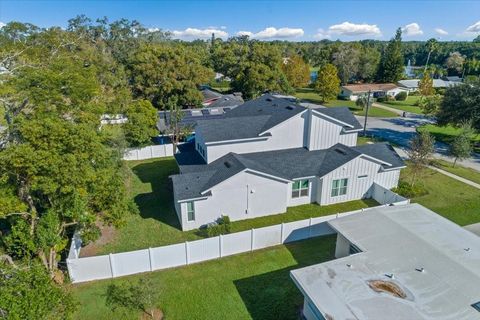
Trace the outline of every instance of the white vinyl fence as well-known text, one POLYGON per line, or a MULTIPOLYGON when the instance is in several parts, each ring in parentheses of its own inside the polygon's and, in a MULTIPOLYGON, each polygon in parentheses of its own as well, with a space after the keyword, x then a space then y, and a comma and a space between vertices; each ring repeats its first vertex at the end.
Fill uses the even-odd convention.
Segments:
POLYGON ((336 233, 326 222, 340 217, 362 212, 371 208, 360 210, 280 224, 256 229, 188 242, 153 248, 121 253, 98 256, 78 258, 81 244, 78 237, 74 235, 67 263, 69 274, 73 283, 78 283, 88 281, 111 278, 191 264, 264 248, 313 237, 336 233))
POLYGON ((165 157, 173 156, 173 144, 165 144, 161 145, 156 145, 148 146, 141 148, 130 148, 126 150, 123 159, 128 161, 133 160, 142 160, 154 158, 165 157))
POLYGON ((399 205, 408 204, 410 203, 410 199, 404 197, 399 195, 394 192, 379 185, 375 183, 374 182, 371 197, 379 203, 383 205, 390 205, 388 204, 399 205))

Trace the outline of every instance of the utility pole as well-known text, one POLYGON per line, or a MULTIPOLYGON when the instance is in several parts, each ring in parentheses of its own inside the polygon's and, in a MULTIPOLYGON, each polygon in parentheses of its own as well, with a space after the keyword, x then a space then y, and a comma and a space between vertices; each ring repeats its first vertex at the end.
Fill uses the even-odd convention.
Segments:
POLYGON ((367 121, 369 108, 370 104, 370 100, 371 90, 369 90, 368 93, 367 99, 365 117, 364 125, 363 136, 366 136, 367 121))

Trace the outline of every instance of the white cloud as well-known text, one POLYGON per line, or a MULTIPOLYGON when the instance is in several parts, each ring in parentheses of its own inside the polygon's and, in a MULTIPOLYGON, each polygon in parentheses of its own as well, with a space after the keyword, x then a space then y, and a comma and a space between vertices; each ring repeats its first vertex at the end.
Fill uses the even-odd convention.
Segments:
POLYGON ((448 35, 448 32, 443 29, 439 28, 436 28, 434 29, 437 34, 442 35, 448 35))
POLYGON ((322 40, 320 39, 330 39, 331 36, 330 36, 327 31, 326 33, 323 29, 319 28, 321 29, 318 29, 316 35, 315 33, 314 38, 322 40))
POLYGON ((199 28, 187 28, 184 30, 173 30, 172 33, 173 37, 181 39, 189 40, 198 39, 207 39, 211 37, 213 32, 215 35, 215 37, 220 38, 228 38, 228 33, 225 31, 219 29, 213 28, 197 29, 199 28))
POLYGON ((477 22, 467 28, 466 31, 468 33, 479 33, 480 31, 480 21, 477 22))
POLYGON ((292 28, 284 27, 278 29, 274 27, 269 27, 256 33, 248 31, 240 31, 236 34, 240 36, 243 35, 247 35, 250 37, 260 39, 269 39, 280 38, 280 39, 300 37, 304 35, 304 30, 300 28, 292 28))
POLYGON ((328 34, 334 34, 350 36, 369 35, 380 36, 381 32, 377 25, 361 24, 356 24, 348 22, 344 22, 340 24, 333 25, 328 28, 328 34))
POLYGON ((150 32, 155 32, 160 31, 160 29, 155 27, 153 28, 149 28, 147 29, 149 33, 150 32))
POLYGON ((423 33, 418 23, 411 23, 407 25, 405 25, 402 29, 402 31, 405 36, 413 36, 422 35, 423 33))
POLYGON ((6 23, 4 23, 0 21, 0 28, 4 27, 5 25, 6 27, 6 23))

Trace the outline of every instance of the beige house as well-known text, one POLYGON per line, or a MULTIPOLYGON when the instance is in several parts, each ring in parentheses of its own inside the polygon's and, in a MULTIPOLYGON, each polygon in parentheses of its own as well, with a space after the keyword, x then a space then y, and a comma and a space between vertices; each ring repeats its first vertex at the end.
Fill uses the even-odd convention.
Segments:
POLYGON ((352 101, 356 101, 360 96, 365 96, 371 91, 371 97, 376 98, 386 96, 395 97, 399 93, 403 91, 408 92, 405 88, 400 87, 395 84, 391 83, 375 83, 373 84, 357 84, 347 85, 341 86, 341 91, 339 95, 341 97, 352 101))

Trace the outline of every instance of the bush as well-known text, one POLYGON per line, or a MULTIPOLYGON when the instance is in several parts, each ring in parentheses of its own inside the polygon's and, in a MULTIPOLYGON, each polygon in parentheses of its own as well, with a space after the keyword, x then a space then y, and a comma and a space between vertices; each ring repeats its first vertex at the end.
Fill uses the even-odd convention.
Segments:
POLYGON ((395 97, 395 99, 398 101, 405 101, 407 98, 408 97, 407 92, 403 91, 399 92, 395 97))
POLYGON ((388 96, 381 96, 383 97, 378 97, 377 100, 377 102, 387 102, 388 100, 388 96))
POLYGON ((204 234, 208 237, 213 237, 218 236, 222 234, 227 234, 231 232, 231 225, 230 218, 227 216, 223 216, 223 215, 213 223, 206 226, 204 230, 204 234))
POLYGON ((398 187, 392 189, 392 191, 404 197, 409 198, 413 198, 422 196, 428 194, 428 192, 424 185, 419 183, 413 185, 405 181, 400 181, 398 187))

